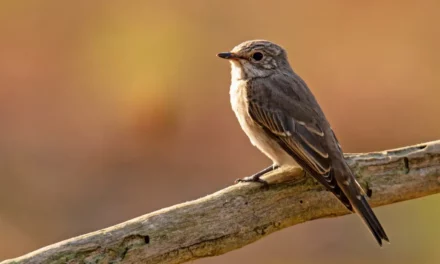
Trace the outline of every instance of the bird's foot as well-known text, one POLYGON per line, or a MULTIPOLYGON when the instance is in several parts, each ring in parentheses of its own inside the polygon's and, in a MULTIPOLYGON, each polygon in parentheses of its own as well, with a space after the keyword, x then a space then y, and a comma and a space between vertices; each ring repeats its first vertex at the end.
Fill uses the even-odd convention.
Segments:
POLYGON ((268 185, 270 184, 266 181, 261 179, 262 176, 267 173, 279 168, 279 165, 276 165, 274 164, 250 176, 242 178, 235 180, 235 183, 244 182, 254 182, 262 184, 266 187, 270 186, 268 185))
POLYGON ((250 176, 242 178, 235 180, 235 183, 246 182, 253 182, 262 184, 267 187, 269 185, 268 182, 260 178, 262 175, 255 174, 255 175, 250 176))

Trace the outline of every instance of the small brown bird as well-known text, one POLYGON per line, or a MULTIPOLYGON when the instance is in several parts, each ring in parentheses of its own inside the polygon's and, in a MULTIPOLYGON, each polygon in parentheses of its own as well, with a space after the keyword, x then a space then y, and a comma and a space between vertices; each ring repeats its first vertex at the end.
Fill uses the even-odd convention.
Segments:
POLYGON ((367 225, 377 241, 382 246, 382 240, 390 241, 385 232, 365 198, 364 192, 344 159, 343 152, 333 131, 318 103, 306 84, 292 69, 288 61, 286 51, 278 45, 264 40, 252 40, 241 43, 230 52, 219 53, 218 57, 227 59, 231 62, 232 70, 232 79, 230 89, 231 104, 241 126, 253 145, 259 149, 273 161, 273 165, 251 176, 238 180, 246 182, 258 182, 267 183, 260 178, 263 174, 283 166, 300 166, 335 195, 350 211, 357 212, 367 225))

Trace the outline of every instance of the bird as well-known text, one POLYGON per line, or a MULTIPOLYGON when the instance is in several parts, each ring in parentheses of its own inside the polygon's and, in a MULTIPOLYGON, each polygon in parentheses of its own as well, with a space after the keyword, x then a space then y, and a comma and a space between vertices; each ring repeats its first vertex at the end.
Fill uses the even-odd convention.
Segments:
POLYGON ((250 40, 241 43, 228 52, 221 52, 216 55, 231 62, 231 75, 230 96, 231 106, 242 129, 249 138, 252 144, 273 161, 272 165, 250 176, 237 180, 239 182, 256 182, 268 184, 260 177, 269 172, 287 166, 300 166, 304 171, 336 196, 343 205, 350 211, 358 214, 367 225, 380 247, 384 239, 389 242, 389 238, 367 201, 365 192, 355 178, 353 173, 344 158, 342 149, 334 132, 315 97, 305 82, 292 68, 289 63, 286 50, 281 46, 266 40, 250 40))

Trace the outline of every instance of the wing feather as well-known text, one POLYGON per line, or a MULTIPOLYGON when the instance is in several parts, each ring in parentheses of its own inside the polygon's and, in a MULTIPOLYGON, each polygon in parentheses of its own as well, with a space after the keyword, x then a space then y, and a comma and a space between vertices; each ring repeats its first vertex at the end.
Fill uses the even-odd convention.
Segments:
MULTIPOLYGON (((270 89, 270 85, 277 85, 276 83, 262 82, 257 80, 249 84, 247 93, 248 99, 248 111, 250 116, 254 121, 265 129, 270 135, 286 152, 290 154, 303 169, 310 174, 322 184, 338 196, 347 207, 351 207, 349 201, 343 196, 334 176, 323 129, 318 125, 316 120, 320 118, 315 109, 311 109, 310 102, 302 101, 300 96, 294 93, 294 88, 270 89)), ((317 111, 321 111, 319 107, 317 111)), ((299 83, 291 82, 295 84, 299 83)))

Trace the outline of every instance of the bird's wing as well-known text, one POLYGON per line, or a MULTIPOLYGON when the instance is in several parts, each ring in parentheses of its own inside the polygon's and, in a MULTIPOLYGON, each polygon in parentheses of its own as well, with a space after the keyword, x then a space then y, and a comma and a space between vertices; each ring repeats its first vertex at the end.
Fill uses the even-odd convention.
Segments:
MULTIPOLYGON (((258 124, 263 127, 266 131, 285 151, 291 155, 302 168, 339 197, 343 194, 335 179, 331 165, 326 138, 324 132, 324 126, 328 123, 321 123, 324 117, 312 94, 309 92, 307 87, 299 87, 304 84, 303 82, 271 79, 268 78, 263 80, 256 79, 248 84, 247 94, 248 100, 248 111, 251 118, 258 124)), ((348 201, 344 201, 343 199, 344 204, 349 205, 348 201)))
POLYGON ((274 139, 286 152, 290 154, 303 169, 334 193, 349 210, 358 212, 361 217, 367 225, 379 244, 382 245, 382 240, 389 240, 382 226, 369 205, 358 184, 350 171, 346 171, 347 175, 341 175, 332 166, 329 153, 330 149, 339 151, 342 156, 342 151, 336 138, 316 101, 304 82, 299 78, 284 76, 286 78, 267 78, 263 80, 255 80, 249 83, 247 91, 249 113, 252 119, 265 129, 266 133, 274 139), (340 187, 345 186, 344 192, 340 187), (340 176, 349 176, 343 178, 340 176))

